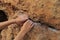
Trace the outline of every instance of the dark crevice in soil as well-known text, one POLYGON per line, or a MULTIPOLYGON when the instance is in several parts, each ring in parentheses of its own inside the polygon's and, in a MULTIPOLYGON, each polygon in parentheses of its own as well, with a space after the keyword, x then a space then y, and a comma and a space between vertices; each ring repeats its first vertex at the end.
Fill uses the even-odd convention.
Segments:
POLYGON ((2 10, 0 10, 0 22, 3 22, 8 20, 8 19, 6 14, 7 13, 2 10))

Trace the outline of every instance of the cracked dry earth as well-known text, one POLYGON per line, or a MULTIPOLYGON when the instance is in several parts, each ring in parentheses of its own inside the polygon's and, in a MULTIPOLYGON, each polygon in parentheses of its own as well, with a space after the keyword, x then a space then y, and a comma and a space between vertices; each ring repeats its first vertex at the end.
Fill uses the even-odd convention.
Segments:
MULTIPOLYGON (((35 23, 34 28, 33 26, 32 30, 29 31, 22 40, 60 40, 60 29, 59 31, 60 27, 60 0, 0 0, 0 12, 1 10, 5 12, 5 13, 8 17, 7 16, 8 20, 10 20, 17 17, 17 15, 19 15, 20 13, 24 14, 22 13, 27 13, 28 14, 30 19, 34 21, 35 23)), ((0 40, 14 40, 14 39, 19 32, 20 31, 20 27, 16 24, 11 24, 13 25, 9 25, 8 28, 6 28, 0 31, 0 40)))

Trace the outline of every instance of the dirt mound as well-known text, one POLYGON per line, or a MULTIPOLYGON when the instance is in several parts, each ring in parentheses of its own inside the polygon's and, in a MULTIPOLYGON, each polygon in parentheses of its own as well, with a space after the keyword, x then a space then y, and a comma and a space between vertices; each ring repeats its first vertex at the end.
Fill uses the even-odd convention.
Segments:
MULTIPOLYGON (((32 30, 26 34, 26 36, 23 38, 23 40, 59 40, 59 31, 57 29, 60 29, 60 1, 59 0, 0 0, 0 10, 1 10, 3 11, 6 12, 5 14, 8 16, 7 18, 8 18, 8 20, 14 19, 13 18, 17 17, 17 15, 21 13, 23 14, 23 13, 25 13, 29 15, 29 18, 35 22, 36 22, 36 24, 32 30), (40 24, 37 23, 40 23, 40 24), (41 25, 40 25, 41 24, 41 25)), ((8 26, 8 28, 6 28, 1 31, 1 37, 0 38, 1 38, 1 40, 13 40, 19 31, 20 31, 20 27, 18 25, 14 24, 8 26)))

